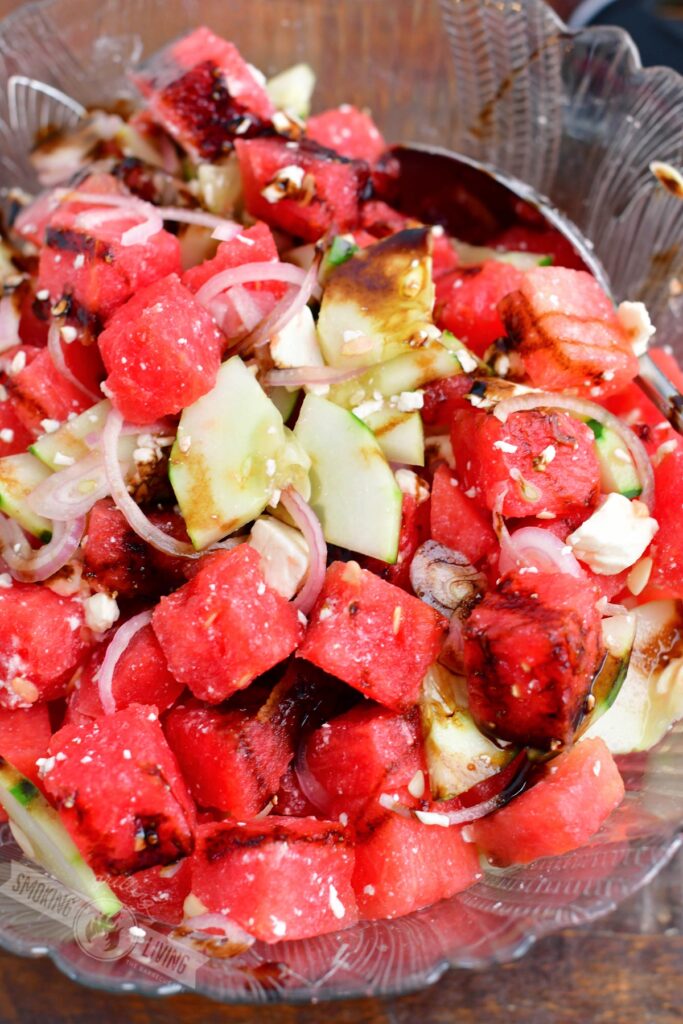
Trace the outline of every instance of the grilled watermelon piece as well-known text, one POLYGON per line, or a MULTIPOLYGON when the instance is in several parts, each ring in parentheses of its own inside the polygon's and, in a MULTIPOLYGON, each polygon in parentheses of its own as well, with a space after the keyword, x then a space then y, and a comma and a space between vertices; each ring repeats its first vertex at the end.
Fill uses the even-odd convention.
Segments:
POLYGON ((683 533, 680 528, 680 512, 683 500, 683 442, 675 434, 675 447, 655 468, 655 505, 653 515, 657 519, 660 528, 653 541, 650 551, 653 563, 648 586, 659 592, 657 596, 683 597, 683 533))
POLYGON ((242 545, 229 552, 219 552, 203 560, 196 576, 172 595, 162 598, 153 615, 153 627, 173 675, 189 687, 195 696, 211 703, 219 703, 236 691, 244 689, 257 677, 285 659, 298 644, 303 631, 295 608, 265 583, 258 552, 248 545, 242 545))
POLYGON ((429 501, 417 502, 413 495, 404 493, 402 498, 401 515, 401 525, 396 563, 391 564, 375 558, 365 558, 362 563, 363 567, 371 571, 390 583, 411 593, 410 576, 410 564, 417 548, 429 537, 429 501))
POLYGON ((117 311, 99 338, 99 345, 108 374, 104 390, 125 418, 137 423, 149 423, 164 416, 180 411, 213 388, 220 363, 222 336, 212 319, 176 275, 172 274, 137 293, 117 311))
POLYGON ((311 779, 310 785, 315 792, 317 809, 327 818, 336 819, 343 813, 353 820, 371 804, 377 810, 377 799, 383 793, 397 794, 402 803, 412 807, 418 803, 407 788, 417 774, 426 770, 419 719, 416 712, 400 715, 375 705, 364 703, 324 724, 310 735, 304 747, 302 769, 311 779))
POLYGON ((310 618, 306 634, 297 654, 392 710, 403 712, 417 704, 422 680, 427 668, 438 656, 447 621, 429 606, 359 566, 356 562, 335 562, 328 569, 322 591, 310 618))
POLYGON ((386 144, 374 121, 368 113, 348 104, 322 112, 309 118, 306 125, 306 135, 322 146, 348 159, 363 160, 373 165, 382 155, 386 149, 386 144))
POLYGON ((251 215, 306 241, 315 241, 331 229, 341 233, 358 225, 359 203, 369 181, 369 167, 361 161, 350 161, 305 139, 297 143, 287 142, 283 137, 237 140, 235 145, 242 175, 246 207, 251 215))
POLYGON ((454 895, 475 883, 481 875, 476 847, 464 841, 460 829, 425 824, 387 811, 383 816, 376 816, 359 825, 355 848, 356 856, 353 883, 361 918, 373 920, 400 917, 454 895))
POLYGON ((138 83, 149 98, 149 112, 196 161, 212 162, 231 149, 235 138, 261 131, 267 126, 275 109, 266 91, 253 70, 243 59, 234 44, 214 34, 207 27, 200 27, 161 52, 137 78, 138 83))
MULTIPOLYGON (((170 674, 164 656, 150 624, 135 633, 113 668, 112 691, 116 707, 122 709, 134 703, 154 705, 161 713, 172 706, 185 688, 170 674)), ((100 644, 93 651, 76 678, 76 684, 69 697, 69 711, 88 717, 97 718, 105 713, 100 700, 98 688, 98 676, 108 645, 100 644)))
POLYGON ((570 268, 576 270, 586 270, 585 265, 564 235, 554 228, 519 224, 508 228, 489 242, 490 246, 506 251, 534 253, 551 257, 553 266, 570 268))
POLYGON ((25 451, 34 439, 34 434, 27 429, 17 415, 14 400, 9 397, 0 401, 0 457, 19 454, 25 451))
POLYGON ((88 633, 84 626, 83 603, 74 599, 61 597, 44 585, 15 583, 0 590, 0 708, 13 709, 30 706, 39 701, 47 701, 63 696, 70 678, 87 653, 89 646, 88 633))
POLYGON ((489 516, 485 515, 473 500, 464 493, 455 474, 446 466, 442 464, 437 468, 433 479, 430 509, 431 537, 440 544, 464 554, 468 561, 473 564, 479 562, 497 550, 498 544, 489 516))
POLYGON ((515 266, 494 260, 485 260, 481 265, 456 269, 438 278, 436 282, 436 322, 442 329, 449 330, 478 355, 482 355, 495 340, 505 335, 505 329, 497 307, 503 297, 521 287, 525 274, 515 266))
POLYGON ((67 725, 53 736, 49 754, 55 758, 54 765, 44 773, 44 785, 70 835, 94 871, 110 874, 125 874, 157 865, 170 864, 191 853, 194 845, 194 808, 178 769, 177 763, 164 737, 155 708, 148 705, 132 704, 123 710, 79 725, 67 725))
POLYGON ((11 764, 22 775, 29 779, 36 785, 41 785, 38 773, 37 760, 46 756, 52 732, 48 704, 40 703, 27 708, 19 708, 15 710, 0 709, 0 757, 11 764))
POLYGON ((190 891, 191 883, 191 858, 186 858, 172 865, 148 868, 129 875, 109 875, 106 880, 112 890, 125 906, 135 913, 150 919, 173 925, 180 924, 184 915, 184 903, 190 891))
POLYGON ((351 882, 354 860, 353 844, 344 828, 338 823, 271 815, 242 825, 225 822, 200 826, 196 853, 193 858, 192 893, 212 912, 222 913, 259 940, 270 943, 306 938, 350 927, 359 919, 351 882))
POLYGON ((17 416, 26 429, 35 436, 45 432, 41 424, 44 419, 62 422, 72 413, 80 414, 92 404, 92 400, 61 375, 54 365, 47 349, 39 350, 21 371, 7 379, 7 387, 17 416))
POLYGON ((421 413, 424 425, 432 432, 442 431, 449 432, 455 412, 459 410, 470 411, 471 405, 464 397, 472 386, 471 378, 462 373, 450 377, 439 379, 426 384, 424 388, 423 406, 421 413))
POLYGON ((252 711, 240 709, 207 707, 196 701, 181 703, 167 715, 164 726, 167 739, 177 758, 189 789, 199 807, 219 810, 239 820, 246 820, 258 814, 278 791, 281 779, 294 753, 289 737, 267 715, 267 707, 252 711))
MULTIPOLYGON (((82 545, 85 577, 94 588, 116 593, 124 598, 157 596, 185 582, 186 559, 166 555, 147 544, 131 529, 121 512, 109 499, 103 499, 94 505, 89 515, 86 537, 82 545)), ((187 541, 187 536, 182 518, 176 512, 152 510, 147 514, 155 525, 177 539, 187 541)))
POLYGON ((482 731, 519 744, 545 749, 571 742, 595 673, 604 654, 600 614, 596 607, 597 593, 587 581, 559 573, 510 574, 476 606, 466 624, 464 651, 470 712, 482 731))
POLYGON ((583 740, 544 767, 541 777, 531 788, 519 795, 505 807, 471 825, 474 841, 492 861, 501 866, 528 863, 541 857, 557 856, 585 845, 624 798, 624 785, 613 757, 601 738, 583 740))
POLYGON ((453 418, 451 437, 458 478, 466 494, 485 507, 495 509, 503 494, 501 510, 505 517, 522 517, 551 512, 559 518, 577 512, 586 517, 596 505, 600 489, 600 468, 591 428, 564 413, 536 410, 513 413, 503 425, 494 415, 474 410, 456 412, 453 418))
POLYGON ((578 394, 602 397, 617 393, 638 374, 638 363, 628 335, 622 326, 610 299, 588 272, 550 266, 536 268, 527 272, 517 290, 500 301, 498 309, 515 352, 523 364, 521 379, 546 390, 562 390, 570 388, 578 394))
POLYGON ((120 217, 112 206, 97 207, 92 201, 77 201, 78 193, 125 196, 118 182, 111 175, 97 174, 89 177, 74 190, 72 199, 61 204, 53 214, 47 226, 45 244, 41 251, 38 278, 38 290, 47 290, 53 304, 65 297, 71 301, 73 314, 79 311, 94 321, 94 326, 107 321, 114 311, 142 288, 174 272, 180 272, 180 246, 177 238, 162 229, 143 244, 123 246, 121 239, 124 232, 142 221, 143 215, 120 209, 120 217))

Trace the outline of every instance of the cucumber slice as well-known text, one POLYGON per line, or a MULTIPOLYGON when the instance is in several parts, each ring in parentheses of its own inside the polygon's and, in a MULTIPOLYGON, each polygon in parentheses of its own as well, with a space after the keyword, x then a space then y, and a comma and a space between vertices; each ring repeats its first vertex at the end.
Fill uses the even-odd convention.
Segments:
POLYGON ((277 108, 290 111, 299 117, 304 119, 309 116, 312 95, 315 87, 316 77, 312 68, 304 63, 299 63, 283 71, 269 79, 266 84, 266 89, 272 101, 277 108))
POLYGON ((45 479, 51 475, 50 470, 29 452, 0 458, 0 510, 15 520, 25 529, 39 539, 46 542, 51 539, 51 525, 50 521, 34 513, 27 502, 28 495, 45 479))
POLYGON ((318 321, 318 333, 323 354, 327 365, 346 368, 369 366, 399 355, 410 348, 419 349, 440 332, 433 326, 432 315, 435 293, 432 279, 431 228, 420 227, 403 230, 360 251, 330 272, 325 284, 318 321))
POLYGON ((617 492, 630 499, 638 497, 642 491, 642 485, 631 456, 620 437, 612 430, 596 420, 589 420, 587 424, 594 433, 597 453, 600 464, 602 490, 607 493, 617 492))
POLYGON ((221 216, 231 214, 242 205, 242 182, 236 154, 232 153, 221 164, 200 164, 197 169, 197 184, 201 200, 209 212, 221 216))
POLYGON ((374 433, 388 461, 407 465, 424 466, 424 433, 421 415, 418 411, 404 412, 389 408, 383 408, 365 418, 366 424, 374 433))
POLYGON ((53 433, 46 433, 39 437, 30 448, 30 452, 51 469, 56 471, 65 467, 63 462, 55 461, 58 455, 78 461, 92 451, 86 440, 91 435, 97 435, 102 431, 107 416, 111 408, 111 403, 105 399, 88 409, 72 420, 68 421, 53 433))
POLYGON ((466 267, 476 266, 488 260, 492 260, 514 266, 523 272, 538 266, 552 265, 553 260, 552 256, 522 251, 514 251, 500 250, 484 246, 474 246, 453 238, 452 244, 459 257, 459 266, 466 267))
POLYGON ((512 760, 516 752, 513 748, 502 750, 479 731, 463 702, 464 679, 455 676, 436 662, 426 673, 420 704, 425 753, 432 795, 435 799, 449 799, 467 791, 474 785, 495 774, 512 760))
POLYGON ((304 450, 284 424, 280 413, 239 357, 235 356, 221 366, 213 389, 183 411, 170 459, 169 476, 192 542, 197 549, 201 549, 233 532, 261 514, 279 489, 291 484, 308 496, 307 475, 310 463, 304 450))
POLYGON ((463 372, 457 353, 449 350, 438 341, 432 341, 419 350, 412 350, 373 367, 352 380, 331 386, 326 396, 328 400, 346 408, 350 409, 377 397, 386 397, 418 389, 433 380, 458 374, 463 372))
POLYGON ((0 767, 0 802, 16 831, 15 836, 27 855, 65 885, 83 895, 104 915, 113 916, 121 909, 121 903, 108 886, 103 882, 98 880, 77 849, 56 812, 32 783, 4 761, 0 767))
POLYGON ((680 602, 665 600, 643 604, 630 613, 636 620, 635 642, 625 678, 612 705, 584 732, 587 737, 600 736, 615 755, 648 750, 659 742, 672 725, 683 716, 683 657, 671 657, 672 648, 676 655, 680 648, 679 639, 683 630, 683 617, 680 602))
POLYGON ((402 494, 377 440, 371 430, 353 414, 326 400, 309 394, 304 400, 295 429, 295 435, 311 459, 311 504, 320 520, 326 540, 330 543, 391 563, 396 562, 401 521, 402 494))

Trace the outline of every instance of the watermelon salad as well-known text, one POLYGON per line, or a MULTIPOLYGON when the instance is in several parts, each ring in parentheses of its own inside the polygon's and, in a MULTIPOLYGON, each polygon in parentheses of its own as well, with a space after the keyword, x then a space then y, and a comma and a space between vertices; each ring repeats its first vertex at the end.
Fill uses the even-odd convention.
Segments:
MULTIPOLYGON (((346 104, 309 117, 313 72, 302 64, 267 80, 229 42, 200 27, 137 70, 138 109, 92 110, 75 129, 39 143, 31 156, 42 189, 19 193, 0 248, 0 802, 26 854, 111 914, 124 905, 156 920, 249 943, 300 939, 414 911, 471 887, 491 865, 505 869, 587 844, 625 797, 618 757, 651 748, 683 713, 683 535, 683 443, 633 382, 653 328, 641 303, 614 305, 565 241, 521 203, 508 223, 491 218, 485 246, 412 219, 396 208, 397 162, 368 113, 346 104)), ((683 380, 670 352, 655 353, 672 379, 683 380)))

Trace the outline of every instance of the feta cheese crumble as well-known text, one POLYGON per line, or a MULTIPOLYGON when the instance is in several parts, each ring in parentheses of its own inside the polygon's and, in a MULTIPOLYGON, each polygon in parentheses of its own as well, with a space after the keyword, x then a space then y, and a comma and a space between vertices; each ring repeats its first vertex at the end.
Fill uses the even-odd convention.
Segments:
POLYGON ((629 337, 635 355, 640 356, 647 351, 650 339, 654 334, 656 329, 652 323, 644 303, 624 301, 617 307, 617 316, 621 325, 629 337))
POLYGON ((120 613, 116 600, 104 593, 97 593, 83 601, 86 625, 95 632, 101 633, 107 630, 118 620, 120 613))
POLYGON ((592 516, 566 539, 576 557, 590 567, 598 575, 615 575, 634 565, 644 553, 659 528, 656 520, 650 516, 647 506, 638 500, 631 501, 619 493, 610 493, 592 516))

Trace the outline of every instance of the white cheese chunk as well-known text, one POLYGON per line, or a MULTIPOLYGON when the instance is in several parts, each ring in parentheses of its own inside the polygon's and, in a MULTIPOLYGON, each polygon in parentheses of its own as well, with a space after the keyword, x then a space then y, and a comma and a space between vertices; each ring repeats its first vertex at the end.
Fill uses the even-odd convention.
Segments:
POLYGON ((287 322, 270 340, 270 351, 274 364, 279 368, 292 368, 324 365, 318 339, 314 320, 310 308, 306 305, 302 310, 287 322))
POLYGON ((640 559, 658 530, 658 522, 649 515, 649 510, 645 504, 637 500, 631 501, 619 493, 610 493, 592 516, 566 539, 576 557, 590 567, 596 574, 615 575, 632 566, 640 559))
POLYGON ((647 351, 650 339, 654 334, 656 330, 650 319, 647 309, 642 302, 634 302, 624 301, 617 307, 617 316, 623 328, 629 336, 633 350, 636 356, 640 356, 647 351))
POLYGON ((261 563, 266 583, 288 600, 294 596, 300 587, 307 573, 310 561, 308 547, 301 533, 271 516, 261 516, 254 523, 248 543, 261 554, 261 563))
POLYGON ((120 613, 116 600, 104 593, 97 593, 84 600, 83 604, 85 613, 85 619, 87 626, 95 632, 101 633, 105 632, 118 620, 120 613))

